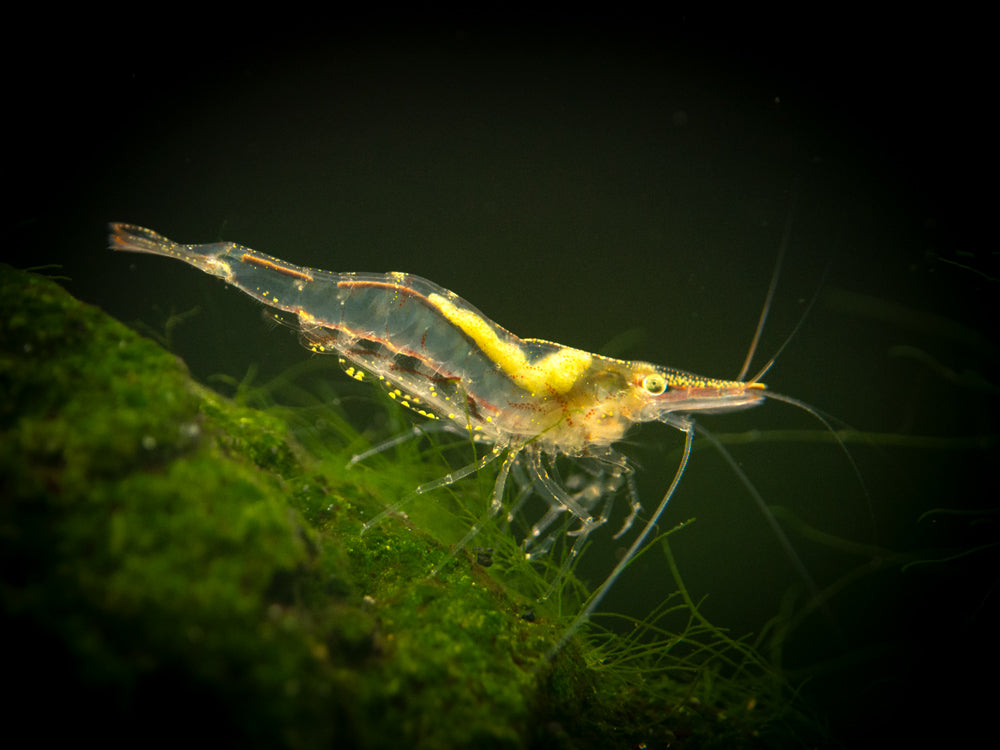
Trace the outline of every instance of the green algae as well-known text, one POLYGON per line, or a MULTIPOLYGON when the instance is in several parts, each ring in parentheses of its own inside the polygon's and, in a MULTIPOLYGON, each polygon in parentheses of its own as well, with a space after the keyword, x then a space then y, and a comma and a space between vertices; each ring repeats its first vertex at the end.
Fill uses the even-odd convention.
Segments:
MULTIPOLYGON (((544 658, 586 593, 572 580, 544 605, 534 601, 547 586, 543 573, 515 557, 510 536, 489 527, 477 543, 497 549, 497 563, 488 567, 466 550, 431 578, 427 572, 448 559, 448 545, 474 515, 461 493, 477 494, 475 481, 361 534, 361 524, 426 479, 442 474, 440 449, 405 446, 391 456, 348 471, 346 460, 363 440, 339 411, 303 396, 296 408, 254 408, 269 399, 244 382, 233 401, 193 381, 180 360, 92 307, 81 304, 48 279, 2 267, 0 278, 0 550, 7 678, 22 689, 5 705, 11 717, 39 710, 59 719, 34 728, 36 741, 98 736, 107 744, 175 745, 180 742, 267 747, 754 747, 801 740, 801 718, 753 708, 782 683, 744 646, 703 622, 691 600, 670 603, 689 623, 671 631, 660 613, 623 639, 595 630, 592 640, 573 639, 551 664, 544 658)), ((268 387, 289 394, 291 378, 268 387)))

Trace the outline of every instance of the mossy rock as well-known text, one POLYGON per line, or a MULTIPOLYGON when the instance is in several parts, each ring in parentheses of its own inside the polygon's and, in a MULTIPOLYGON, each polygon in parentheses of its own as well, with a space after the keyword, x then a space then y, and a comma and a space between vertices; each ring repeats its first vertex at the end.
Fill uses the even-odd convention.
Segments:
POLYGON ((181 360, 42 277, 0 266, 0 606, 5 627, 4 674, 16 697, 4 699, 9 731, 29 730, 35 744, 95 737, 105 745, 162 746, 193 742, 215 746, 400 748, 518 747, 763 746, 768 735, 760 723, 728 721, 717 711, 663 705, 662 694, 591 669, 595 656, 574 641, 551 663, 545 658, 566 622, 550 616, 525 617, 526 599, 502 585, 472 554, 462 553, 438 576, 427 578, 428 561, 444 560, 448 548, 410 523, 386 522, 362 536, 360 518, 393 502, 384 496, 386 483, 416 481, 348 471, 307 451, 278 414, 244 407, 193 381, 181 360))

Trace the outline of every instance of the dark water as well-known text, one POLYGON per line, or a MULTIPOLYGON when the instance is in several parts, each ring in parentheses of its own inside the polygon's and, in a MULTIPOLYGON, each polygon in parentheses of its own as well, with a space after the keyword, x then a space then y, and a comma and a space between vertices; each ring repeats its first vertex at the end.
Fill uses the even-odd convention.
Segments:
MULTIPOLYGON (((121 31, 80 44, 77 55, 38 64, 15 87, 23 116, 13 140, 12 260, 22 266, 61 262, 69 291, 122 319, 162 327, 167 315, 199 307, 201 312, 174 332, 173 346, 200 379, 219 372, 241 376, 251 364, 272 375, 307 356, 286 331, 267 327, 254 303, 193 269, 160 258, 114 255, 105 249, 104 223, 113 219, 147 225, 181 242, 237 241, 299 264, 335 270, 415 272, 457 292, 511 331, 618 356, 646 359, 718 377, 735 377, 749 344, 787 222, 792 222, 787 259, 760 351, 765 361, 782 344, 823 282, 823 292, 804 326, 765 379, 774 390, 801 399, 867 433, 892 434, 879 447, 851 444, 868 496, 837 446, 793 438, 731 447, 767 502, 789 507, 814 530, 914 557, 944 557, 996 539, 989 515, 918 517, 930 508, 996 509, 996 480, 986 468, 994 450, 967 441, 997 433, 996 242, 985 233, 986 198, 972 186, 997 163, 981 117, 975 52, 954 53, 944 67, 893 34, 843 32, 836 43, 779 36, 765 23, 726 31, 689 19, 658 31, 584 25, 516 33, 452 23, 357 27, 332 33, 226 35, 168 30, 122 49, 121 31)), ((889 713, 903 736, 926 731, 918 701, 932 714, 975 710, 980 700, 958 689, 995 649, 987 637, 995 621, 997 552, 986 550, 945 566, 881 566, 831 601, 831 621, 813 617, 790 648, 790 662, 831 661, 833 674, 815 688, 837 727, 863 738, 870 722, 889 713)), ((740 633, 757 630, 798 580, 751 499, 717 455, 698 452, 664 523, 698 517, 673 543, 688 585, 713 620, 740 633)), ((647 507, 654 506, 673 473, 679 436, 655 425, 638 432, 629 451, 644 466, 639 482, 647 507)), ((644 614, 671 587, 661 563, 652 558, 628 573, 604 606, 644 614)), ((749 413, 705 418, 715 433, 815 429, 816 421, 784 404, 770 403, 749 413)), ((797 538, 803 561, 822 588, 873 559, 797 538)), ((593 576, 609 569, 607 548, 592 555, 593 576)))

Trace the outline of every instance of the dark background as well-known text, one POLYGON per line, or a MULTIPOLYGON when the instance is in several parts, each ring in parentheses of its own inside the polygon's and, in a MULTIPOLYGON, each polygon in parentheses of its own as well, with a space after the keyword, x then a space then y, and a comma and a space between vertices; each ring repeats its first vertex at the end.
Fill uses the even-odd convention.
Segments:
MULTIPOLYGON (((234 240, 298 264, 341 271, 410 271, 454 290, 511 331, 622 357, 645 359, 717 377, 736 377, 756 323, 787 222, 791 227, 788 253, 758 361, 776 352, 822 284, 819 302, 765 380, 774 390, 805 401, 867 433, 943 438, 936 442, 850 446, 869 494, 833 443, 761 442, 732 449, 767 501, 790 507, 816 530, 928 559, 973 549, 996 538, 987 512, 997 501, 987 450, 959 441, 996 432, 996 296, 994 66, 976 18, 838 16, 672 13, 659 18, 496 16, 485 19, 412 12, 361 17, 209 21, 199 12, 178 10, 164 16, 38 19, 21 27, 24 45, 6 51, 8 234, 4 259, 23 268, 55 263, 70 292, 124 320, 162 329, 169 314, 200 309, 173 333, 173 347, 201 380, 219 372, 240 378, 252 364, 266 377, 308 356, 286 331, 268 326, 251 300, 182 264, 106 250, 106 221, 147 225, 182 243, 234 240), (977 510, 971 521, 917 520, 936 506, 977 510)), ((976 723, 985 698, 971 688, 978 670, 992 659, 997 553, 986 549, 950 564, 872 571, 831 603, 840 641, 826 622, 807 625, 787 656, 799 666, 826 660, 810 689, 840 735, 860 743, 888 720, 900 736, 961 735, 976 723)), ((664 522, 699 519, 674 540, 682 572, 712 620, 739 633, 758 630, 796 578, 757 510, 717 455, 698 452, 664 522)), ((639 486, 651 508, 673 473, 679 438, 664 426, 640 430, 629 450, 643 466, 639 486)), ((661 561, 649 556, 625 576, 603 607, 645 614, 669 588, 661 561)), ((780 403, 704 421, 714 432, 817 428, 814 419, 780 403)), ((795 544, 821 587, 871 560, 800 540, 795 544)), ((595 578, 608 569, 611 551, 595 549, 589 560, 595 578)))

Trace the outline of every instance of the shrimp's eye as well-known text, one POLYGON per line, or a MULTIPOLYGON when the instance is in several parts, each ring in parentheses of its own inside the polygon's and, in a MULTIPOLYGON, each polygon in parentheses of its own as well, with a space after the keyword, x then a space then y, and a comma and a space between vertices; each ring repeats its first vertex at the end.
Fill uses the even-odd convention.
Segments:
POLYGON ((667 388, 667 382, 665 377, 658 373, 652 373, 644 378, 641 385, 650 395, 661 395, 667 388))

